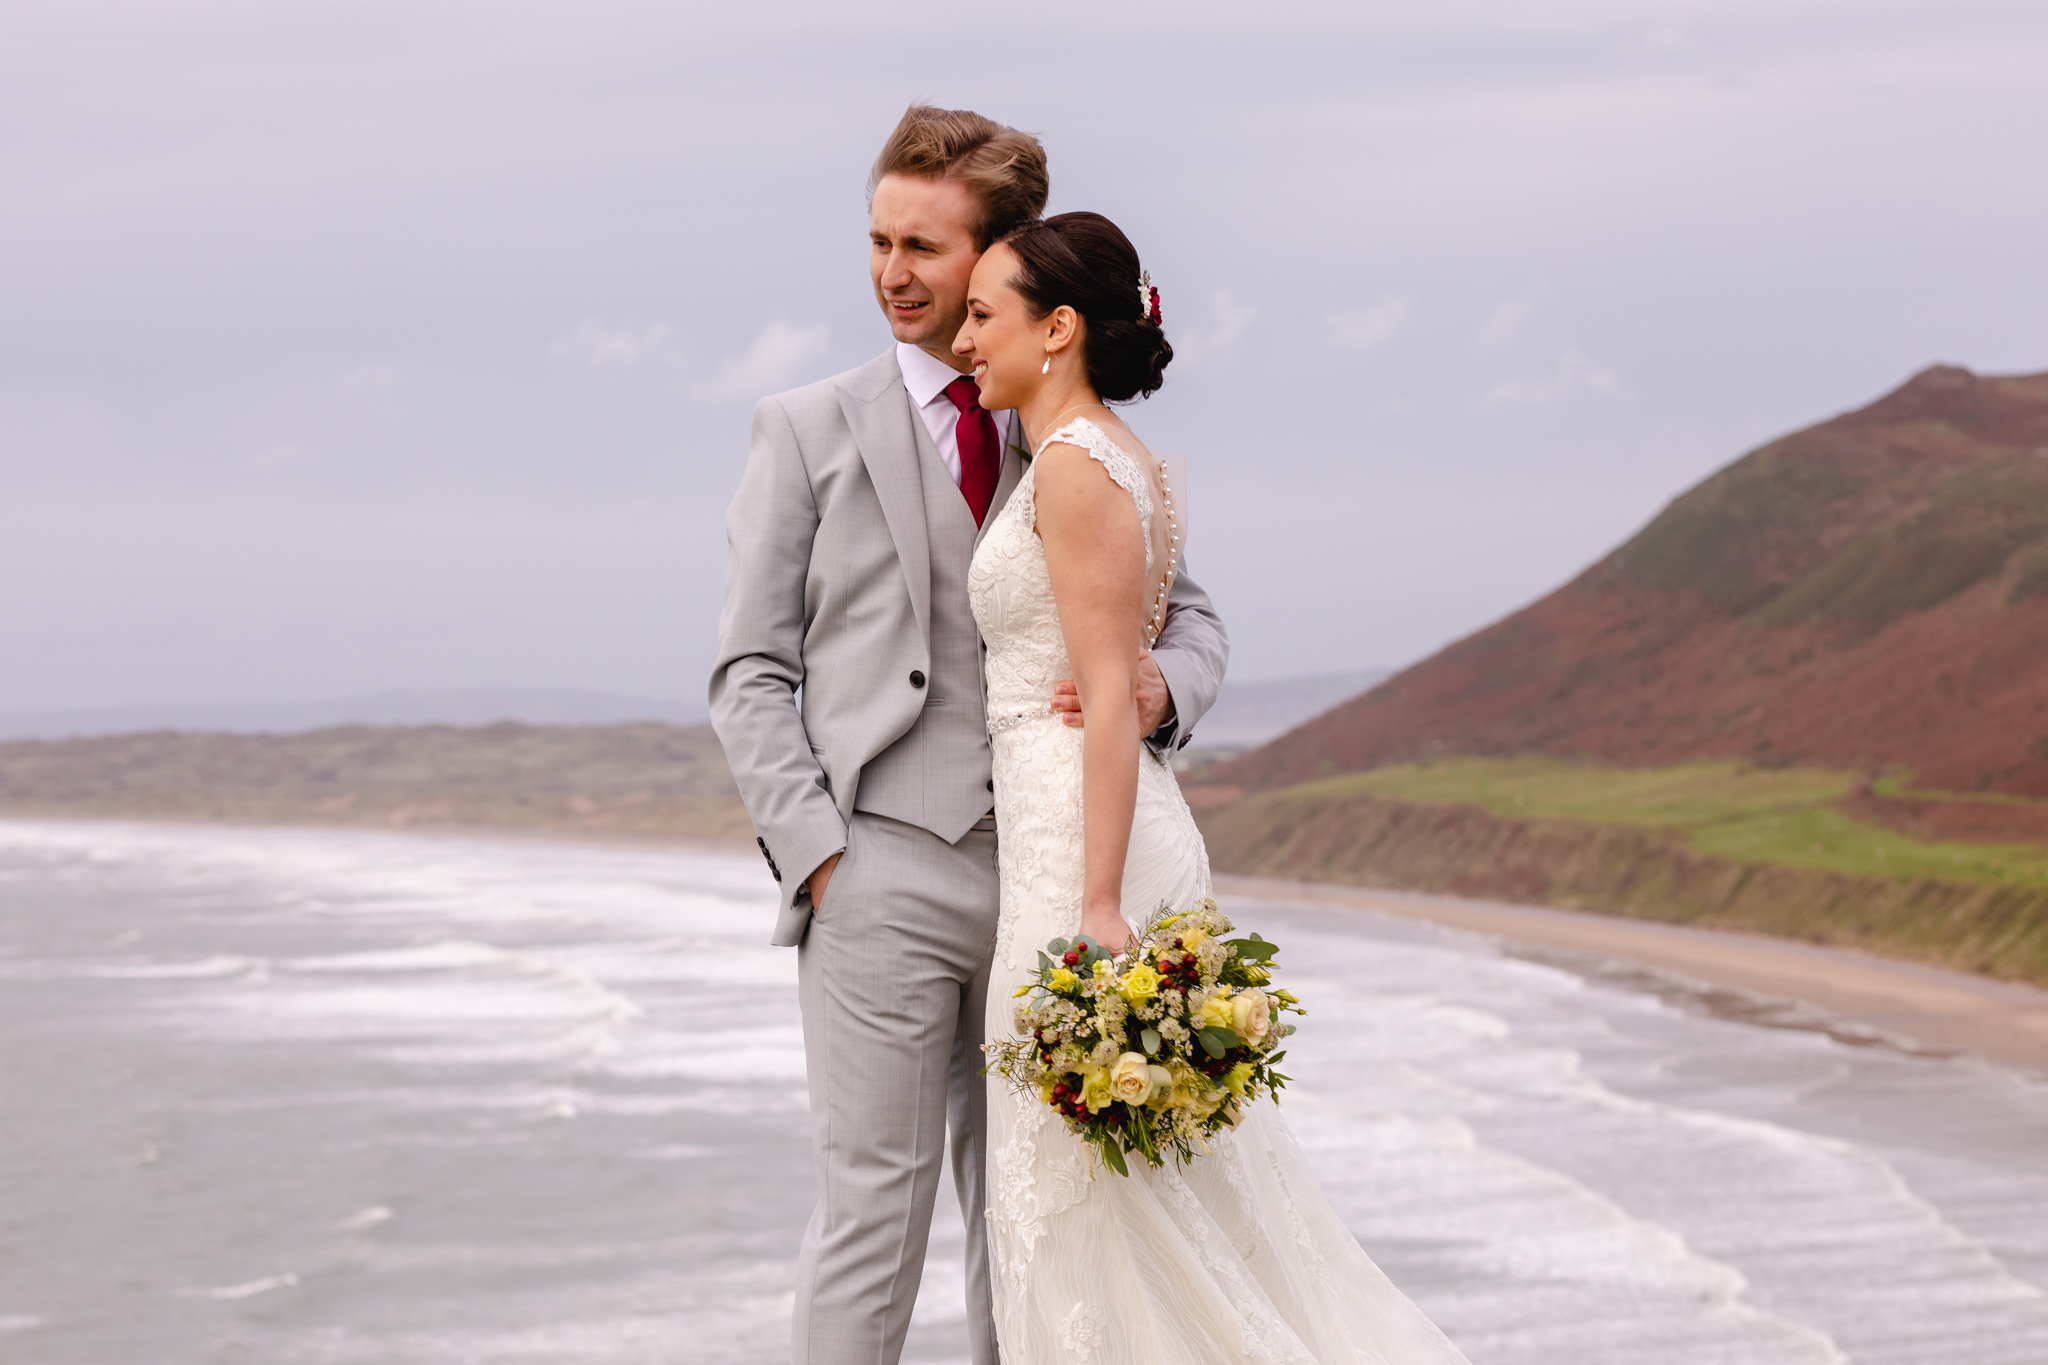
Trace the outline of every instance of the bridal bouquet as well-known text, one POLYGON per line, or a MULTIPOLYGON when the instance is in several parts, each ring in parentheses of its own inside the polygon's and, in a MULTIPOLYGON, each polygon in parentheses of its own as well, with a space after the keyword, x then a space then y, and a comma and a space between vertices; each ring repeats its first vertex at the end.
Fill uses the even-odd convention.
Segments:
POLYGON ((1084 938, 1054 940, 1040 953, 1037 979, 1018 988, 1014 1019, 1019 1037, 988 1045, 992 1067, 1025 1093, 1034 1092, 1118 1174, 1129 1175, 1125 1154, 1135 1153, 1157 1168, 1169 1152, 1180 1165, 1192 1160, 1208 1135, 1239 1120, 1246 1105, 1263 1094, 1276 1093, 1288 1079, 1271 1068, 1285 1055, 1272 1049, 1296 1027, 1281 1020, 1283 1012, 1305 1013, 1291 992, 1267 989, 1277 945, 1259 937, 1225 940, 1234 927, 1210 898, 1191 911, 1176 913, 1164 905, 1128 951, 1116 956, 1084 938))

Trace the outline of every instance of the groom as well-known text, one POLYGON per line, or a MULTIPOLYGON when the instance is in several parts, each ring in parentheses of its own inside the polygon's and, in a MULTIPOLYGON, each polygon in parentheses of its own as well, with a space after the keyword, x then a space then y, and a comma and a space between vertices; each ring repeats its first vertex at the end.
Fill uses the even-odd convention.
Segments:
MULTIPOLYGON (((1036 139, 970 112, 912 106, 885 145, 870 178, 872 284, 896 344, 859 368, 764 400, 755 409, 747 469, 728 512, 729 574, 710 693, 710 712, 782 900, 773 942, 796 946, 819 1194, 798 1260, 793 1357, 797 1365, 894 1365, 918 1291, 941 1162, 949 1144, 967 1235, 967 1299, 974 1365, 997 1365, 983 1209, 983 1016, 998 910, 993 784, 981 678, 982 645, 969 608, 966 573, 977 542, 1019 481, 1030 454, 1012 413, 988 413, 950 345, 965 319, 968 277, 981 252, 1010 229, 1042 214, 1049 189, 1044 154, 1036 139)), ((1227 661, 1227 637, 1205 594, 1183 575, 1171 595, 1168 621, 1137 686, 1141 723, 1155 748, 1181 747, 1214 699, 1227 661)), ((1064 693, 1054 704, 1078 725, 1078 702, 1064 693)))

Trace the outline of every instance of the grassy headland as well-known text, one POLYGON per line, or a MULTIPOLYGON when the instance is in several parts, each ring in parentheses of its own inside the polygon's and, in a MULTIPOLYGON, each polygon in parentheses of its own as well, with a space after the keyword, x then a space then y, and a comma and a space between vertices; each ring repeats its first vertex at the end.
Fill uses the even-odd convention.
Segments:
MULTIPOLYGON (((1738 762, 1703 762, 1656 769, 1628 769, 1574 764, 1553 758, 1529 756, 1497 759, 1463 758, 1396 766, 1288 789, 1292 799, 1311 802, 1362 794, 1427 805, 1470 805, 1507 819, 1558 820, 1674 831, 1700 854, 1745 863, 1808 868, 1857 875, 1986 883, 2048 883, 2048 846, 1922 840, 1849 813, 1840 803, 1864 788, 1864 778, 1854 773, 1804 769, 1771 769, 1738 762)), ((1881 797, 1904 794, 1902 777, 1873 783, 1870 794, 1881 797)), ((1947 793, 1950 802, 1971 799, 1947 793)))
POLYGON ((1882 795, 1855 773, 1706 762, 1651 769, 1594 766, 1541 757, 1459 758, 1391 766, 1207 805, 1197 812, 1219 869, 1245 874, 1438 892, 1607 911, 1644 918, 1745 929, 1871 950, 2048 985, 2048 845, 1919 838, 1885 821, 1882 795))

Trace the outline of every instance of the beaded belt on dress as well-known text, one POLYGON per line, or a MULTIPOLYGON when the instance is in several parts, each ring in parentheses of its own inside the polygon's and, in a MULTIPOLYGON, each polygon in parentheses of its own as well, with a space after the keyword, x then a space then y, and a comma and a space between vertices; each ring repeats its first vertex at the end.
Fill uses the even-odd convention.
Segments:
POLYGON ((988 733, 992 736, 1015 726, 1029 721, 1052 716, 1057 714, 1049 703, 1038 707, 1012 712, 989 718, 987 722, 988 733))

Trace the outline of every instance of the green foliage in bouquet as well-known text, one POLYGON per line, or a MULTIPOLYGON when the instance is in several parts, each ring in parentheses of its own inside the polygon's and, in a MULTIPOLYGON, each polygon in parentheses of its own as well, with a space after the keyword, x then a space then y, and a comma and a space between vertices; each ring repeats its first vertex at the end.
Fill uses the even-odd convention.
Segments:
POLYGON ((1210 898, 1180 914, 1163 905, 1130 949, 1115 955, 1085 938, 1053 940, 1039 955, 1038 979, 1019 988, 1013 1018, 1019 1036, 987 1045, 991 1067, 1023 1092, 1036 1094, 1118 1174, 1129 1175, 1126 1156, 1134 1153, 1156 1167, 1170 1154, 1179 1165, 1192 1160, 1212 1133, 1237 1123, 1252 1100, 1280 1091, 1288 1078, 1272 1069, 1285 1055, 1272 1049, 1296 1027, 1281 1020, 1283 1012, 1306 1013, 1289 991, 1268 989, 1277 945, 1258 936, 1225 940, 1235 927, 1210 898))

